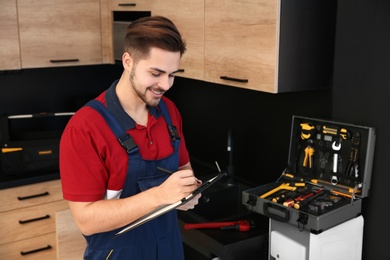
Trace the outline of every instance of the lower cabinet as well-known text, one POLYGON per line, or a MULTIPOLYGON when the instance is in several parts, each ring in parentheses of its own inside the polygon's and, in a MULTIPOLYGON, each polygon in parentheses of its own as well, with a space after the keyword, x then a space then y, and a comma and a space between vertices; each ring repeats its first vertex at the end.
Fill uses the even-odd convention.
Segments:
POLYGON ((55 232, 35 237, 6 244, 0 245, 0 255, 1 259, 24 259, 33 260, 37 259, 42 260, 52 260, 57 259, 56 244, 56 236, 55 232))
POLYGON ((60 180, 54 180, 35 184, 0 190, 0 202, 2 206, 0 209, 0 226, 1 230, 0 243, 0 259, 57 259, 56 233, 56 212, 63 210, 68 208, 68 203, 62 199, 62 194, 60 180))

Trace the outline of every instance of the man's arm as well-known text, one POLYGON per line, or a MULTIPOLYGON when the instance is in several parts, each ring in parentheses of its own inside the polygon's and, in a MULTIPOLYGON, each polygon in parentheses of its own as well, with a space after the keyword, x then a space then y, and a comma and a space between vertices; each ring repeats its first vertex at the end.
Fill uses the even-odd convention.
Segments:
POLYGON ((130 197, 121 199, 102 200, 91 202, 77 202, 69 201, 69 205, 76 223, 81 231, 85 235, 91 235, 97 233, 109 231, 122 227, 134 221, 158 207, 162 205, 174 203, 190 194, 197 186, 197 180, 194 176, 190 165, 186 164, 178 171, 171 174, 167 180, 160 185, 149 189, 145 191, 130 197))

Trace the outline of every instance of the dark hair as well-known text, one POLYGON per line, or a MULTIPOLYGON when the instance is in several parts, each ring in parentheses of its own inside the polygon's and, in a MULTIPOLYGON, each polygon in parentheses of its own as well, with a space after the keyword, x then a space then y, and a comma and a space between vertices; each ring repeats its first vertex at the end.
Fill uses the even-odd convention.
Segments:
POLYGON ((128 26, 125 39, 124 49, 131 54, 136 62, 142 58, 148 57, 151 48, 154 47, 168 51, 175 52, 179 52, 182 56, 186 50, 186 43, 182 38, 180 33, 174 23, 166 17, 160 16, 152 16, 150 17, 144 17, 136 20, 128 26))

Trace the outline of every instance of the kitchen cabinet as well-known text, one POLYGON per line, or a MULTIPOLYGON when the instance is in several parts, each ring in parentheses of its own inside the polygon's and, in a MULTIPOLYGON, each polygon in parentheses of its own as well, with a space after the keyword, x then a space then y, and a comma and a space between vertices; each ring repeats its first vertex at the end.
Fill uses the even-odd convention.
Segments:
POLYGON ((211 82, 227 85, 272 93, 276 93, 329 87, 332 69, 336 6, 336 1, 310 0, 281 0, 277 1, 261 0, 227 0, 223 1, 205 0, 205 80, 211 82))
MULTIPOLYGON (((117 54, 117 49, 118 44, 113 43, 118 40, 115 36, 117 33, 118 27, 115 26, 115 23, 120 23, 124 26, 120 26, 119 31, 124 33, 125 28, 134 20, 140 17, 146 16, 150 16, 151 0, 136 0, 132 1, 126 0, 102 0, 106 6, 105 8, 104 15, 102 15, 103 29, 107 29, 102 32, 105 41, 103 42, 104 46, 104 61, 113 64, 120 59, 117 54), (121 13, 120 18, 121 16, 121 21, 115 21, 115 17, 114 13, 121 13)), ((120 42, 119 46, 123 41, 124 34, 120 39, 121 43, 120 42)))
POLYGON ((108 64, 112 63, 113 56, 112 53, 113 44, 112 43, 112 28, 111 13, 109 7, 109 6, 111 2, 110 0, 100 0, 100 9, 101 27, 102 49, 102 63, 104 64, 108 64))
POLYGON ((180 72, 176 74, 179 76, 200 80, 204 80, 204 1, 194 0, 168 0, 169 1, 152 0, 152 15, 162 15, 167 17, 175 23, 186 42, 187 50, 185 54, 183 55, 180 66, 180 72))
POLYGON ((133 0, 135 1, 127 0, 111 0, 110 3, 110 10, 121 11, 150 11, 151 5, 151 0, 133 0))
POLYGON ((56 243, 55 220, 57 211, 68 209, 68 203, 62 199, 62 193, 60 179, 51 181, 0 190, 0 225, 2 232, 2 236, 0 236, 0 259, 29 259, 56 259, 57 255, 56 243))
POLYGON ((325 88, 330 86, 333 64, 333 54, 336 16, 336 1, 310 0, 280 0, 276 1, 260 0, 226 0, 216 1, 212 0, 198 1, 160 1, 154 0, 152 4, 152 14, 160 14, 171 18, 176 24, 187 41, 188 52, 183 56, 182 65, 184 71, 180 76, 215 83, 270 93, 277 93, 325 88))
POLYGON ((21 55, 21 64, 22 68, 30 68, 80 65, 97 64, 102 64, 102 48, 101 17, 100 0, 69 0, 65 1, 57 0, 17 0, 17 6, 19 25, 19 35, 21 55))
POLYGON ((21 68, 20 57, 19 39, 18 30, 17 15, 16 0, 4 0, 1 2, 0 17, 0 55, 0 70, 13 70, 21 68))
POLYGON ((219 1, 205 0, 205 80, 211 82, 270 92, 274 91, 276 67, 277 49, 278 1, 261 0, 239 1, 219 1))

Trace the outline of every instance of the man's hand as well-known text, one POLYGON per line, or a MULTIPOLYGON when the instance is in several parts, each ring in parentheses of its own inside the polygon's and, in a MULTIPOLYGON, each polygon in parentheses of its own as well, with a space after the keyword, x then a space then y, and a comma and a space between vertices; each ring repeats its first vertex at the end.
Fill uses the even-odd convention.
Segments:
POLYGON ((198 204, 199 200, 199 199, 201 196, 201 194, 199 194, 192 199, 186 203, 176 208, 179 210, 186 211, 190 209, 192 209, 198 204))
POLYGON ((171 204, 176 202, 188 196, 198 187, 199 183, 198 179, 194 175, 193 170, 180 170, 171 174, 167 180, 163 182, 160 186, 156 187, 158 190, 157 195, 158 193, 158 199, 161 204, 171 204))

